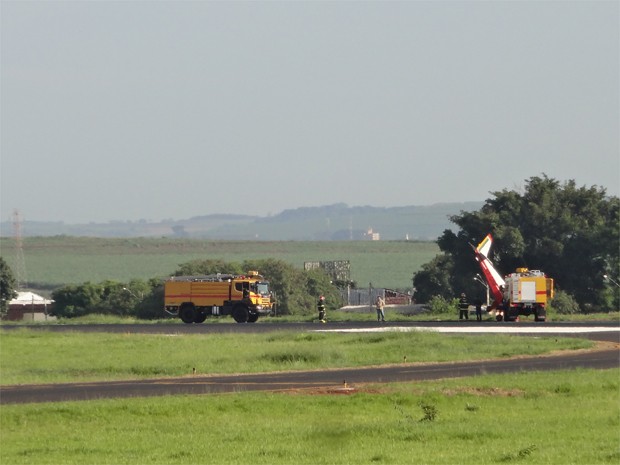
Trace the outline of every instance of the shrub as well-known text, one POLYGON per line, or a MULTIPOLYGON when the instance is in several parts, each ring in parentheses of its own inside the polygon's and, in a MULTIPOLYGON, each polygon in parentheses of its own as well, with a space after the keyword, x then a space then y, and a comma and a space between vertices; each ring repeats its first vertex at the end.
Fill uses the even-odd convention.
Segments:
POLYGON ((458 299, 455 298, 451 299, 447 299, 441 296, 436 295, 431 298, 428 304, 429 309, 431 314, 443 314, 456 313, 458 310, 458 299))
POLYGON ((549 304, 552 310, 553 311, 559 314, 575 314, 580 313, 580 309, 579 305, 572 295, 560 290, 557 290, 554 297, 549 304))

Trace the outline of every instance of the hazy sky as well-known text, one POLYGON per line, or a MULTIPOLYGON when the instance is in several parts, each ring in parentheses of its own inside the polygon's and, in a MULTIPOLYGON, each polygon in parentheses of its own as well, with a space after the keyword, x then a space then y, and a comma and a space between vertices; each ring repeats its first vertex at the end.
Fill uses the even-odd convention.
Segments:
POLYGON ((179 219, 214 213, 276 214, 285 209, 339 203, 379 206, 427 205, 439 202, 486 200, 492 191, 521 188, 527 178, 544 174, 561 181, 573 179, 580 185, 605 187, 610 195, 619 195, 620 178, 619 129, 619 1, 367 1, 208 2, 204 1, 0 1, 1 26, 1 221, 9 220, 16 207, 24 219, 74 222, 179 219))

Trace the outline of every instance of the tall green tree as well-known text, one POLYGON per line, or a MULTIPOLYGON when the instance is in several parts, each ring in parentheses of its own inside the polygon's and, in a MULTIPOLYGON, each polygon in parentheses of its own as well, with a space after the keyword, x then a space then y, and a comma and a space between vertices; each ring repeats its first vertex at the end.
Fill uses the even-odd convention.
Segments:
POLYGON ((11 300, 17 296, 16 288, 17 284, 15 277, 11 269, 2 256, 0 258, 0 315, 4 316, 8 310, 8 305, 11 300))
POLYGON ((435 266, 425 266, 414 280, 420 298, 429 298, 423 286, 427 282, 442 282, 447 284, 438 294, 447 297, 462 291, 477 295, 481 293, 481 286, 472 279, 480 271, 469 244, 475 245, 489 233, 494 236, 493 261, 500 272, 507 274, 519 267, 542 270, 555 280, 556 287, 575 298, 584 310, 606 310, 618 308, 618 290, 609 287, 604 278, 606 274, 616 279, 619 269, 620 233, 619 198, 607 196, 604 187, 578 187, 573 180, 563 183, 543 175, 527 180, 523 193, 506 190, 495 192, 479 211, 465 212, 450 218, 461 229, 456 233, 446 229, 437 242, 444 255, 435 266))

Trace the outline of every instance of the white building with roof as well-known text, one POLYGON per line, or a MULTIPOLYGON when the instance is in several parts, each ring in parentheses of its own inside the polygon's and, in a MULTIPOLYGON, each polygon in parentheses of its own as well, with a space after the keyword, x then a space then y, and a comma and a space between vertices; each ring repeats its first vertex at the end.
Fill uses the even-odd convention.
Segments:
POLYGON ((43 297, 30 291, 22 291, 13 299, 9 303, 8 312, 6 318, 7 320, 16 321, 26 320, 35 321, 42 321, 54 319, 56 318, 48 315, 50 308, 54 301, 43 297))

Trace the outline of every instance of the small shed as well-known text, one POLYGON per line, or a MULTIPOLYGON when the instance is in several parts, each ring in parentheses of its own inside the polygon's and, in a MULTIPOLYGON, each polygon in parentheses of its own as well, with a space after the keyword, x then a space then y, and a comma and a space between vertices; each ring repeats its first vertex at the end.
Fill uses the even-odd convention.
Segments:
POLYGON ((35 321, 42 321, 54 319, 56 318, 48 315, 50 308, 54 301, 45 298, 32 292, 25 291, 23 292, 18 292, 18 296, 10 301, 6 319, 12 321, 20 321, 24 320, 35 321))

